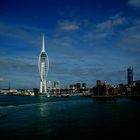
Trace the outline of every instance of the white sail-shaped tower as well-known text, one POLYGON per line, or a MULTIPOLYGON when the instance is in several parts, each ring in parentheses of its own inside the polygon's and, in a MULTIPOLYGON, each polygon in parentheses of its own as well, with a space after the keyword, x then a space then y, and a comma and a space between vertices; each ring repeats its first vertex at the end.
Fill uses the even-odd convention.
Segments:
POLYGON ((42 44, 42 49, 40 54, 39 57, 38 65, 40 77, 40 94, 45 95, 45 94, 48 95, 47 90, 47 82, 46 81, 49 68, 49 61, 48 56, 45 50, 44 35, 43 33, 42 44))

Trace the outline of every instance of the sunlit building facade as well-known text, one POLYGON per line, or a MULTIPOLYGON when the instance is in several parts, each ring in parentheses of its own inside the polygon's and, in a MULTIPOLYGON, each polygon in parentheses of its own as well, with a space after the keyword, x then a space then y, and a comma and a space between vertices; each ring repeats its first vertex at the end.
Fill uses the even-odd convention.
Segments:
POLYGON ((41 94, 47 94, 47 82, 46 81, 49 68, 49 61, 48 56, 45 50, 44 38, 44 34, 43 36, 42 43, 42 48, 39 58, 38 64, 40 77, 40 90, 39 90, 41 94))
POLYGON ((54 88, 56 89, 60 89, 61 88, 60 81, 54 81, 54 88))
POLYGON ((50 80, 48 80, 47 83, 47 90, 49 93, 52 89, 52 84, 50 80))

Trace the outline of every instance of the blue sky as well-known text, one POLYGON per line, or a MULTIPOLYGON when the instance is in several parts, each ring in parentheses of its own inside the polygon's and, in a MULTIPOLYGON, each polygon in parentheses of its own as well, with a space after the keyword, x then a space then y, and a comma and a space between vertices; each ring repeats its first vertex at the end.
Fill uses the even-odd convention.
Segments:
POLYGON ((58 0, 0 0, 0 88, 6 88, 10 80, 12 88, 28 88, 39 87, 38 59, 41 49, 42 34, 45 33, 45 44, 50 62, 50 67, 47 79, 53 81, 59 80, 64 87, 70 84, 80 82, 87 82, 88 86, 94 86, 97 79, 99 79, 114 84, 123 83, 127 83, 127 75, 126 71, 129 66, 133 66, 134 72, 134 80, 140 79, 140 45, 140 0, 58 0))

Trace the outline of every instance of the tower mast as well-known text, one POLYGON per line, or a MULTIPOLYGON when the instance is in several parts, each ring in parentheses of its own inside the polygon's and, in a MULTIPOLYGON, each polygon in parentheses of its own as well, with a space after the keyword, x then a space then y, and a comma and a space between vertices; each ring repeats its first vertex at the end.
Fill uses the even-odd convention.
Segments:
POLYGON ((42 52, 45 52, 45 47, 44 38, 44 34, 43 32, 42 44, 42 52))

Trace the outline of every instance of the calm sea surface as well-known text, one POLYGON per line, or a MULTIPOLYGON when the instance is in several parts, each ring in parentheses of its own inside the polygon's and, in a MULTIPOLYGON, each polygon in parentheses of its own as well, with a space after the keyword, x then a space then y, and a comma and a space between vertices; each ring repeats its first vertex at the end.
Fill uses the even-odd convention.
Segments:
POLYGON ((43 97, 32 97, 24 96, 26 97, 16 96, 4 96, 0 95, 0 139, 3 140, 7 139, 11 140, 15 139, 22 140, 60 140, 86 140, 109 139, 122 139, 131 138, 135 139, 139 137, 140 129, 140 99, 128 98, 106 99, 95 99, 87 97, 62 97, 64 98, 56 97, 49 97, 51 98, 43 97))

